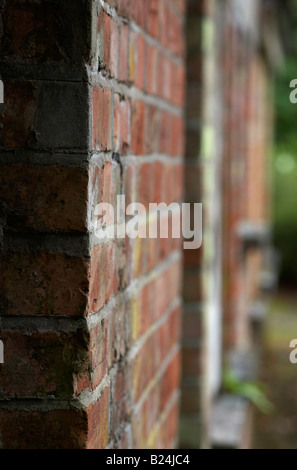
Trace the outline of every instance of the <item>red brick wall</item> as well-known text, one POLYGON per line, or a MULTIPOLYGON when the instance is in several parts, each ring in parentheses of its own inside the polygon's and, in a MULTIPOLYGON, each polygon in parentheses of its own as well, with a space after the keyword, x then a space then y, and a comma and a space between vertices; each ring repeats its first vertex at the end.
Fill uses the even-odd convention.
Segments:
POLYGON ((181 201, 183 196, 184 14, 184 0, 155 0, 90 2, 86 0, 47 2, 15 0, 4 3, 2 14, 1 60, 0 67, 5 89, 5 102, 0 131, 1 159, 1 317, 5 359, 0 376, 0 432, 4 448, 46 447, 101 448, 174 447, 177 440, 180 365, 179 341, 180 321, 181 244, 179 239, 149 239, 98 241, 93 232, 95 206, 101 202, 115 203, 116 195, 125 194, 128 203, 135 201, 143 203, 181 201))
MULTIPOLYGON (((182 339, 182 372, 181 395, 180 442, 181 446, 187 448, 192 447, 197 448, 200 444, 200 430, 201 424, 200 407, 201 399, 200 395, 201 361, 202 317, 202 263, 203 246, 195 250, 184 250, 184 263, 183 296, 184 301, 182 339)), ((202 1, 188 1, 186 28, 187 63, 186 133, 185 184, 185 201, 192 204, 202 201, 203 190, 202 183, 202 168, 200 156, 202 103, 202 88, 203 58, 201 52, 201 27, 203 11, 202 1)))
POLYGON ((183 290, 184 302, 182 348, 181 416, 180 444, 185 448, 202 446, 209 447, 209 426, 213 404, 222 389, 224 368, 229 362, 229 355, 234 349, 247 350, 254 347, 252 331, 252 317, 253 303, 263 301, 260 282, 264 261, 263 244, 256 242, 256 246, 248 247, 245 238, 239 234, 243 222, 253 229, 259 224, 269 226, 269 174, 268 157, 271 135, 271 111, 269 82, 271 70, 260 50, 261 35, 257 29, 257 20, 253 18, 252 5, 246 5, 247 10, 241 14, 246 2, 206 0, 188 0, 186 25, 187 71, 185 189, 185 197, 188 202, 203 202, 203 246, 198 250, 184 252, 184 273, 183 290))
POLYGON ((260 297, 258 280, 263 264, 261 250, 247 251, 237 232, 241 221, 265 222, 268 217, 267 157, 271 122, 268 91, 268 67, 253 37, 246 36, 234 13, 235 1, 195 0, 7 0, 1 3, 0 71, 4 86, 4 104, 0 109, 0 305, 1 339, 4 344, 4 364, 0 365, 0 431, 3 447, 45 447, 102 448, 173 447, 177 445, 180 384, 181 392, 180 445, 186 447, 207 446, 207 430, 212 400, 216 392, 208 383, 213 371, 213 311, 217 309, 217 329, 224 346, 219 362, 233 348, 249 341, 249 305, 260 297), (153 202, 203 202, 203 249, 182 251, 181 240, 174 237, 100 240, 95 235, 96 205, 107 201, 115 208, 117 195, 125 195, 127 204, 140 201, 146 208, 153 202), (220 295, 221 276, 224 289, 220 295), (184 305, 181 319, 182 295, 184 305))
MULTIPOLYGON (((224 218, 223 249, 224 294, 223 298, 224 312, 224 337, 225 351, 238 347, 248 347, 251 342, 250 312, 254 301, 261 300, 260 278, 264 265, 264 250, 257 242, 253 248, 246 248, 246 242, 240 232, 242 222, 256 228, 258 224, 269 228, 270 204, 269 152, 271 144, 272 124, 271 104, 272 100, 269 83, 271 71, 264 59, 258 52, 258 44, 247 36, 242 34, 234 19, 224 25, 224 40, 229 46, 223 53, 225 76, 224 86, 225 126, 224 155, 224 218)), ((231 6, 227 5, 227 14, 233 11, 231 6)))

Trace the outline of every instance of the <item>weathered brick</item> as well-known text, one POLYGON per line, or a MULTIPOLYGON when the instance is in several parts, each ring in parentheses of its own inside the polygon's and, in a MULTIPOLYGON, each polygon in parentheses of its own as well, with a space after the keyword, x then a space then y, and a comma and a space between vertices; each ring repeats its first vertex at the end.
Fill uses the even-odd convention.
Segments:
POLYGON ((127 81, 129 77, 128 71, 129 51, 129 26, 123 23, 121 26, 120 37, 120 50, 119 71, 119 80, 123 81, 127 81))
POLYGON ((37 3, 33 3, 28 0, 21 3, 13 0, 9 2, 5 2, 2 17, 3 31, 1 53, 1 59, 16 60, 27 63, 42 64, 53 62, 65 62, 74 65, 82 65, 84 60, 88 59, 90 52, 90 42, 88 32, 88 12, 83 3, 78 0, 71 1, 64 0, 56 4, 49 2, 41 6, 37 3))
POLYGON ((87 437, 88 426, 86 413, 82 410, 77 411, 73 410, 50 410, 46 411, 24 410, 2 410, 0 412, 0 430, 4 449, 74 449, 85 448, 87 437))
POLYGON ((117 291, 118 283, 118 274, 114 272, 113 268, 114 262, 114 243, 112 242, 97 244, 93 249, 91 259, 90 274, 89 272, 90 284, 89 309, 89 313, 96 312, 100 310, 110 299, 113 294, 117 291))
POLYGON ((159 109, 154 106, 148 106, 148 112, 146 138, 146 154, 157 153, 159 148, 159 142, 160 126, 161 114, 159 109))
POLYGON ((151 163, 144 163, 140 166, 139 171, 139 202, 145 206, 146 207, 148 207, 152 199, 153 188, 152 187, 152 179, 154 167, 155 166, 151 163))
POLYGON ((74 257, 63 254, 48 253, 43 251, 20 251, 4 250, 1 255, 0 297, 2 314, 27 316, 36 315, 61 316, 84 316, 87 304, 86 297, 88 290, 88 260, 82 257, 74 257))
POLYGON ((176 354, 171 361, 166 370, 161 380, 161 410, 163 410, 173 392, 178 389, 180 378, 180 359, 179 354, 176 354))
POLYGON ((143 155, 145 151, 145 126, 146 122, 145 107, 145 103, 141 102, 142 101, 133 100, 132 103, 131 116, 132 114, 131 131, 131 151, 136 155, 143 155))
POLYGON ((120 368, 116 374, 112 381, 111 390, 111 413, 110 432, 112 437, 120 425, 126 421, 130 412, 131 412, 130 405, 130 391, 128 370, 129 370, 127 365, 124 367, 120 368))
POLYGON ((129 78, 131 82, 133 82, 136 87, 143 89, 144 87, 144 69, 146 58, 146 43, 143 35, 138 33, 134 32, 130 32, 130 46, 129 69, 129 78))
POLYGON ((159 5, 160 7, 158 0, 149 0, 148 21, 148 33, 157 38, 159 37, 160 26, 159 17, 159 5))
POLYGON ((159 60, 160 54, 158 48, 147 43, 147 64, 146 71, 147 75, 146 88, 147 92, 154 95, 158 94, 158 80, 159 60))
POLYGON ((87 334, 82 331, 76 333, 48 332, 36 332, 30 333, 15 331, 1 331, 1 338, 5 346, 5 364, 1 373, 0 381, 1 397, 10 398, 21 397, 25 398, 34 397, 69 397, 78 392, 74 388, 74 376, 77 380, 84 375, 88 365, 88 343, 87 334))
POLYGON ((120 152, 122 154, 126 154, 129 148, 130 144, 130 117, 131 113, 130 108, 130 101, 127 99, 125 99, 118 94, 114 94, 114 99, 114 148, 116 152, 120 152))
POLYGON ((5 80, 5 106, 3 116, 0 114, 0 145, 2 149, 24 148, 28 146, 30 137, 32 136, 32 128, 37 105, 37 98, 40 88, 38 85, 31 82, 15 82, 5 80))
POLYGON ((83 82, 79 82, 43 81, 40 86, 35 114, 29 141, 28 145, 35 149, 84 149, 88 148, 89 118, 88 93, 88 85, 83 82))
POLYGON ((67 230, 86 231, 87 195, 88 177, 87 171, 79 168, 48 167, 40 167, 8 166, 3 166, 0 175, 0 201, 5 204, 6 224, 7 229, 22 231, 35 230, 46 232, 67 230))
POLYGON ((87 449, 104 449, 108 442, 108 427, 109 405, 109 397, 110 391, 109 387, 104 389, 99 400, 95 403, 89 406, 86 411, 87 416, 88 420, 88 437, 86 445, 87 449))
POLYGON ((99 150, 111 150, 112 144, 111 121, 111 93, 110 89, 104 89, 100 87, 94 87, 92 96, 93 112, 93 148, 99 150))

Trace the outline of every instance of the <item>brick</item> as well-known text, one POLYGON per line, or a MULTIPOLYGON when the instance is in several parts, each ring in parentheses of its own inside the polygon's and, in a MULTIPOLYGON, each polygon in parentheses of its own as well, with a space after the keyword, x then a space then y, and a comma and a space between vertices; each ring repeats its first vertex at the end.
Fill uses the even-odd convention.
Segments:
POLYGON ((83 316, 86 309, 86 297, 88 290, 88 260, 81 257, 74 257, 63 254, 48 253, 43 251, 20 251, 4 250, 1 255, 1 264, 2 268, 0 277, 1 301, 1 313, 7 315, 26 315, 71 316, 83 316))
POLYGON ((134 0, 120 0, 120 2, 118 2, 118 14, 126 18, 130 18, 132 15, 133 10, 134 6, 134 0))
MULTIPOLYGON (((182 364, 183 376, 195 377, 199 377, 201 370, 201 355, 199 347, 193 348, 195 347, 184 346, 182 350, 182 364)), ((195 338, 198 344, 199 342, 199 336, 195 338)), ((197 328, 195 325, 195 330, 197 333, 197 328)), ((200 332, 198 329, 198 335, 200 332)))
POLYGON ((1 397, 10 398, 20 397, 24 398, 53 396, 62 398, 73 396, 76 392, 74 384, 84 373, 88 366, 88 344, 86 334, 81 331, 76 333, 40 332, 29 333, 14 331, 1 331, 1 338, 5 345, 5 364, 1 373, 0 381, 1 397))
POLYGON ((111 36, 110 32, 111 26, 111 18, 101 9, 98 19, 98 23, 99 41, 100 41, 99 45, 100 49, 99 53, 100 67, 104 68, 109 66, 110 56, 110 40, 111 36))
POLYGON ((130 405, 130 388, 129 383, 128 370, 127 366, 119 369, 116 374, 112 381, 111 392, 111 404, 112 402, 111 417, 110 432, 112 436, 116 432, 120 425, 126 421, 128 416, 131 412, 130 405))
POLYGON ((110 336, 109 353, 109 366, 111 366, 115 363, 121 361, 124 357, 127 351, 128 347, 128 322, 127 315, 126 306, 124 303, 118 305, 114 308, 110 319, 109 332, 110 336))
POLYGON ((157 38, 159 37, 160 28, 159 17, 159 4, 158 0, 149 0, 148 21, 148 33, 154 37, 157 38))
POLYGON ((138 188, 137 184, 138 172, 138 167, 136 164, 132 164, 124 167, 123 182, 124 191, 126 203, 126 207, 132 203, 133 202, 137 202, 138 200, 138 188))
POLYGON ((170 348, 174 346, 174 344, 179 343, 181 337, 182 325, 182 314, 183 314, 181 306, 176 306, 178 307, 174 307, 170 315, 169 320, 169 345, 168 349, 172 349, 170 348))
POLYGON ((119 36, 120 38, 118 25, 116 21, 111 20, 111 26, 110 47, 110 73, 112 77, 118 78, 118 65, 119 59, 118 61, 119 47, 119 36))
POLYGON ((163 110, 161 117, 161 123, 160 128, 161 126, 160 135, 160 152, 163 154, 168 154, 170 150, 171 146, 171 118, 170 114, 164 111, 163 110))
POLYGON ((119 46, 119 28, 118 24, 114 19, 109 16, 101 9, 98 19, 99 48, 99 68, 104 69, 113 77, 117 78, 118 76, 119 46))
POLYGON ((184 165, 182 164, 178 164, 173 166, 173 177, 175 184, 173 190, 174 197, 172 198, 176 201, 179 201, 184 200, 184 185, 185 187, 184 178, 184 165))
POLYGON ((143 35, 139 34, 135 32, 130 32, 130 47, 129 70, 129 77, 130 81, 134 83, 135 86, 141 89, 144 89, 144 69, 146 58, 146 43, 143 35))
POLYGON ((22 2, 12 1, 5 3, 2 15, 3 31, 1 53, 1 59, 16 60, 26 63, 41 64, 64 62, 74 65, 81 64, 90 57, 90 43, 87 29, 88 25, 88 11, 80 1, 73 0, 69 9, 70 2, 66 1, 55 4, 48 2, 42 7, 29 1, 22 2))
POLYGON ((148 117, 147 121, 146 142, 146 154, 157 153, 159 148, 160 121, 161 117, 160 110, 154 106, 148 106, 148 117))
POLYGON ((5 103, 4 114, 0 116, 0 145, 2 149, 22 148, 27 146, 31 136, 33 123, 37 105, 37 95, 39 90, 38 86, 30 82, 11 82, 5 81, 5 103))
POLYGON ((162 426, 161 433, 162 434, 161 441, 163 444, 161 448, 171 449, 176 438, 178 428, 179 418, 179 408, 177 404, 174 404, 171 408, 162 426))
POLYGON ((154 166, 152 163, 142 163, 139 169, 139 202, 145 206, 147 209, 152 200, 152 194, 153 190, 152 185, 152 181, 154 166))
POLYGON ((24 410, 17 410, 13 411, 7 410, 0 410, 0 429, 4 449, 74 449, 85 448, 87 437, 88 426, 86 413, 82 410, 77 411, 73 410, 50 410, 46 411, 24 410))
POLYGON ((143 408, 143 415, 144 419, 143 428, 144 440, 147 441, 149 436, 155 425, 158 421, 159 417, 160 403, 160 388, 158 382, 151 390, 148 395, 147 399, 145 401, 143 408))
POLYGON ((200 165, 193 165, 187 164, 185 168, 185 179, 186 185, 185 183, 186 200, 187 202, 194 203, 199 201, 202 195, 202 170, 200 165))
MULTIPOLYGON (((93 11, 95 24, 90 24, 90 12, 80 0, 62 0, 55 7, 48 1, 42 10, 35 0, 12 1, 5 8, 2 40, 6 48, 1 57, 4 64, 4 75, 12 70, 14 79, 7 83, 7 95, 2 122, 4 130, 0 135, 2 148, 34 150, 34 163, 41 151, 47 160, 44 167, 6 167, 0 179, 1 222, 4 228, 4 250, 0 255, 5 268, 1 273, 0 311, 1 315, 42 316, 37 322, 50 326, 57 320, 62 331, 8 331, 4 342, 8 368, 0 378, 0 393, 16 402, 17 413, 5 414, 0 426, 4 445, 12 438, 18 445, 23 431, 23 447, 40 446, 90 448, 171 447, 176 442, 178 403, 172 401, 179 387, 179 352, 168 364, 169 354, 178 349, 180 325, 181 260, 170 262, 169 254, 181 252, 181 240, 173 239, 170 226, 168 239, 144 238, 100 241, 92 235, 99 217, 93 213, 100 202, 109 202, 115 208, 117 194, 126 194, 126 204, 133 202, 171 202, 183 198, 183 172, 181 162, 170 160, 170 156, 183 156, 184 136, 182 109, 184 105, 184 65, 175 56, 183 57, 183 0, 108 0, 93 11), (51 406, 55 406, 55 398, 64 398, 57 403, 62 407, 79 394, 86 396, 95 389, 96 401, 83 410, 36 411, 37 398, 51 397, 51 406), (80 318, 79 325, 90 315, 88 331, 75 330, 75 319, 63 333, 64 320, 45 319, 51 316, 80 318), (66 168, 64 161, 73 154, 91 162, 88 171, 73 167, 66 168), (34 412, 21 412, 22 402, 18 398, 35 399, 34 412), (65 166, 48 166, 49 154, 65 166), (28 416, 41 429, 41 439, 29 423, 28 416), (87 257, 88 243, 87 230, 91 238, 90 252, 87 257), (88 67, 92 72, 88 81, 85 74, 88 67), (33 242, 31 246, 23 246, 27 238, 33 242), (173 111, 180 106, 180 114, 173 111), (53 433, 48 438, 45 431, 53 433)), ((177 217, 170 215, 169 223, 177 224, 177 217)))
POLYGON ((123 23, 121 26, 120 35, 120 49, 119 70, 119 80, 124 81, 128 81, 129 75, 128 76, 129 47, 129 26, 123 23))
POLYGON ((160 42, 164 48, 169 48, 169 30, 170 8, 167 2, 165 1, 161 1, 159 7, 159 19, 161 27, 160 28, 160 42))
POLYGON ((183 333, 183 338, 186 340, 198 340, 201 338, 202 334, 202 315, 194 310, 189 312, 183 314, 183 325, 182 329, 183 333))
POLYGON ((162 163, 157 161, 154 165, 154 174, 153 178, 154 184, 154 189, 153 198, 151 202, 159 204, 159 203, 163 202, 164 198, 163 196, 164 192, 165 178, 166 173, 165 172, 165 165, 162 163))
MULTIPOLYGON (((174 102, 177 106, 182 107, 184 106, 185 98, 186 85, 185 78, 186 78, 185 73, 185 69, 183 65, 176 65, 176 67, 174 79, 174 92, 173 90, 174 98, 174 102)), ((197 96, 193 97, 193 103, 195 103, 196 105, 197 96)), ((200 115, 200 112, 194 117, 199 118, 201 114, 200 115)), ((200 106, 198 109, 200 110, 200 106)))
POLYGON ((134 413, 132 417, 132 448, 135 449, 141 449, 145 447, 145 443, 144 434, 145 426, 143 412, 141 407, 139 411, 139 413, 134 413))
POLYGON ((197 158, 200 154, 200 130, 193 130, 187 129, 186 134, 186 146, 185 153, 186 157, 192 157, 197 158))
POLYGON ((148 93, 156 95, 157 93, 158 95, 158 84, 159 58, 160 54, 158 48, 149 44, 147 44, 147 67, 146 71, 147 75, 146 89, 148 93))
POLYGON ((200 412, 200 398, 199 389, 197 385, 195 384, 183 384, 182 386, 181 401, 181 408, 183 413, 186 414, 196 414, 200 412))
POLYGON ((169 19, 169 46, 172 52, 176 55, 183 57, 185 53, 185 47, 184 40, 183 27, 179 14, 178 16, 175 12, 171 12, 169 19))
POLYGON ((93 90, 92 100, 93 102, 93 148, 97 150, 111 150, 112 145, 111 126, 111 92, 109 89, 105 89, 98 87, 94 87, 93 90))
POLYGON ((171 148, 171 152, 170 152, 172 156, 183 156, 184 154, 185 139, 184 130, 184 123, 182 118, 178 116, 172 116, 172 131, 171 129, 172 135, 171 148))
POLYGON ((114 150, 123 154, 127 154, 130 144, 130 117, 131 113, 130 108, 130 101, 127 99, 123 99, 119 94, 114 94, 114 99, 114 150))
POLYGON ((198 119, 201 115, 201 104, 202 106, 201 97, 201 86, 199 85, 194 84, 192 85, 187 87, 187 108, 186 110, 188 119, 198 119))
POLYGON ((187 72, 187 82, 190 83, 194 83, 201 84, 202 78, 202 62, 201 57, 196 54, 188 54, 187 61, 186 74, 187 72))
POLYGON ((99 400, 95 403, 89 406, 86 412, 88 419, 88 430, 87 449, 104 449, 107 445, 109 436, 108 433, 109 400, 109 396, 110 392, 109 387, 104 389, 99 400))
POLYGON ((90 284, 89 309, 89 314, 98 311, 109 301, 111 297, 117 290, 118 283, 117 274, 113 271, 114 259, 114 246, 113 242, 97 244, 93 249, 91 259, 90 274, 89 272, 90 284))
POLYGON ((90 364, 89 367, 91 371, 91 388, 95 389, 101 382, 107 371, 109 365, 108 354, 110 338, 109 323, 108 319, 102 319, 100 323, 92 328, 90 332, 89 347, 89 360, 90 364))
POLYGON ((184 273, 183 292, 183 296, 185 300, 191 302, 199 301, 202 299, 202 295, 201 288, 202 290, 201 279, 201 273, 199 269, 191 268, 187 268, 184 273))
POLYGON ((88 85, 83 82, 55 81, 51 80, 41 82, 38 96, 36 109, 30 137, 27 143, 32 149, 82 149, 84 150, 88 148, 89 120, 89 94, 88 85))
POLYGON ((18 2, 12 1, 5 5, 3 15, 4 31, 2 57, 15 57, 23 59, 31 60, 35 62, 46 59, 59 60, 63 57, 59 49, 55 33, 55 12, 51 4, 46 5, 41 10, 37 5, 23 4, 21 8, 18 2), (35 25, 34 30, 31 25, 35 25))
POLYGON ((173 392, 177 390, 179 385, 180 375, 180 357, 178 352, 173 358, 167 368, 161 380, 161 411, 164 409, 170 398, 173 392))
POLYGON ((145 152, 145 126, 146 122, 145 107, 145 103, 140 101, 134 100, 132 102, 131 114, 132 118, 131 127, 131 151, 136 155, 143 155, 145 152))
POLYGON ((186 267, 194 268, 197 267, 202 266, 202 254, 203 252, 202 247, 194 250, 187 250, 189 249, 184 250, 184 262, 186 267))
POLYGON ((161 96, 162 96, 169 101, 171 101, 173 94, 174 75, 175 71, 171 59, 170 59, 166 56, 161 57, 162 73, 163 77, 162 84, 162 89, 161 96))
POLYGON ((132 19, 143 29, 146 29, 147 16, 147 12, 148 2, 141 0, 135 0, 131 3, 133 3, 132 15, 132 19))
POLYGON ((133 398, 135 403, 138 401, 141 395, 145 390, 148 385, 156 373, 160 365, 157 361, 157 352, 156 348, 157 340, 157 336, 156 334, 149 337, 144 345, 133 360, 131 366, 133 393, 133 398))
POLYGON ((36 230, 45 232, 74 230, 82 232, 86 231, 86 223, 88 175, 86 171, 80 168, 44 167, 2 166, 0 177, 0 199, 6 206, 6 228, 21 231, 36 230))
MULTIPOLYGON (((91 168, 90 173, 90 185, 91 189, 89 198, 91 198, 89 202, 91 209, 91 219, 94 219, 94 211, 97 204, 104 203, 110 203, 115 207, 116 205, 117 197, 120 193, 121 185, 121 172, 120 165, 115 162, 106 161, 101 167, 97 165, 91 168)), ((116 218, 116 209, 114 215, 116 218)))
POLYGON ((148 238, 147 243, 147 260, 146 271, 147 273, 154 269, 154 267, 158 264, 159 260, 159 239, 157 238, 148 238))

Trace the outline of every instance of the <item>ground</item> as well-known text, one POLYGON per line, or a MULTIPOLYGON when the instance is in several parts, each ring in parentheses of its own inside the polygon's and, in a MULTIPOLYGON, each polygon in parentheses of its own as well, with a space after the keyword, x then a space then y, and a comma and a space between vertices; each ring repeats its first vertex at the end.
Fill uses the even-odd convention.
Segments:
POLYGON ((297 364, 292 364, 289 360, 289 355, 291 351, 289 345, 291 340, 297 338, 297 293, 283 291, 272 299, 266 324, 264 334, 264 347, 263 351, 261 381, 267 385, 267 396, 274 405, 274 410, 269 416, 256 411, 254 423, 253 448, 258 449, 297 449, 297 364))

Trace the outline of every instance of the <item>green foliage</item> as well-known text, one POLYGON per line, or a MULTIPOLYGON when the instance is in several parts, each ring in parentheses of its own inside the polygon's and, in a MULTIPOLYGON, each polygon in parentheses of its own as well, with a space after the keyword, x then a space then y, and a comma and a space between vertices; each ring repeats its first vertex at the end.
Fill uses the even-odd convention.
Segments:
POLYGON ((285 283, 291 283, 293 284, 297 282, 297 265, 296 261, 297 253, 296 247, 297 235, 297 104, 292 104, 289 99, 289 95, 292 90, 289 86, 291 81, 297 78, 297 2, 291 1, 291 41, 290 53, 287 54, 283 70, 276 76, 275 83, 275 114, 276 118, 275 127, 275 146, 273 164, 274 195, 273 200, 274 230, 274 243, 281 253, 282 259, 281 281, 285 283), (283 153, 290 155, 295 163, 295 169, 287 172, 281 172, 277 164, 277 161, 283 153))
POLYGON ((266 396, 264 389, 264 385, 259 382, 248 382, 240 381, 235 375, 232 370, 227 368, 224 372, 223 377, 223 386, 226 391, 232 394, 241 396, 247 399, 252 403, 262 412, 266 414, 271 413, 274 409, 273 405, 266 396))

